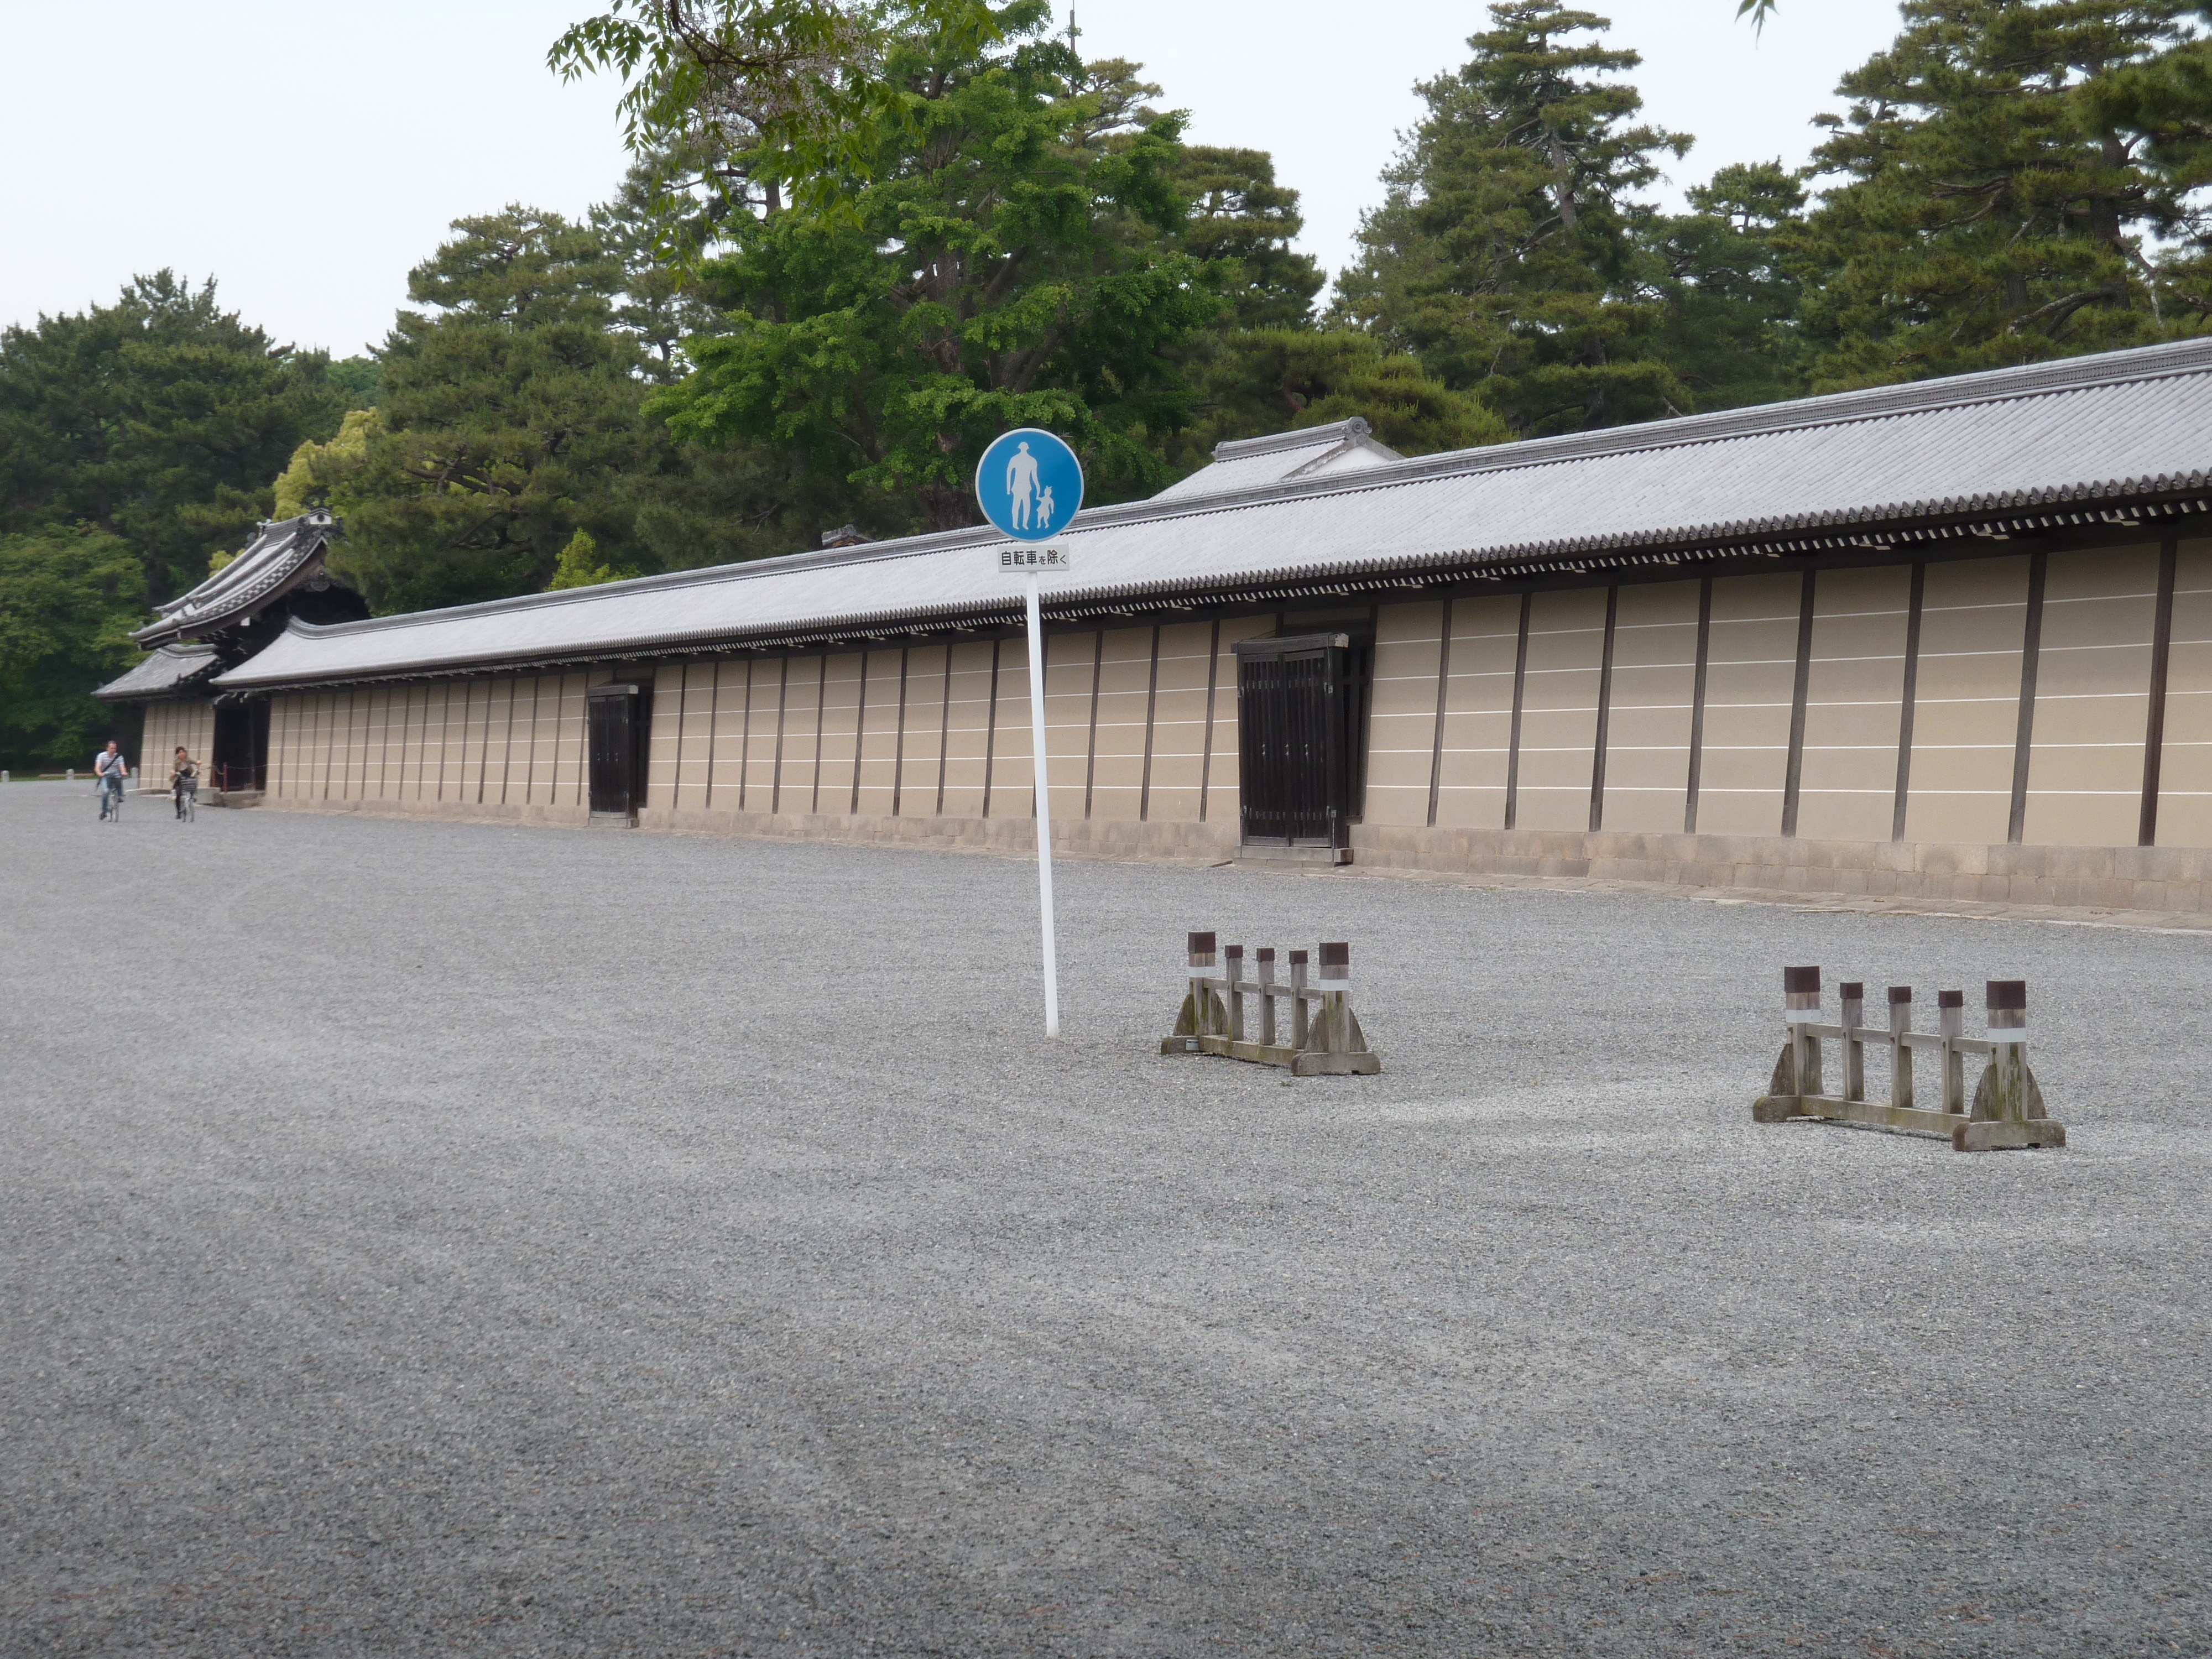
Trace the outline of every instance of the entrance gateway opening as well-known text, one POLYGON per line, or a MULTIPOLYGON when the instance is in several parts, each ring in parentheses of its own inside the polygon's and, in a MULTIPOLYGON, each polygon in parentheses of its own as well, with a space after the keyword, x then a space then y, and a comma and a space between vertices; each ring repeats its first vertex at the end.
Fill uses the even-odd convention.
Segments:
MULTIPOLYGON (((219 701, 215 707, 212 753, 204 757, 209 788, 227 794, 258 793, 265 788, 270 724, 270 700, 264 696, 232 697, 219 701)), ((162 757, 162 776, 166 778, 166 757, 162 757)))
POLYGON ((587 688, 588 807, 593 822, 633 825, 645 792, 651 689, 649 683, 616 682, 587 688))
POLYGON ((1371 645, 1340 631, 1246 640, 1237 643, 1240 744, 1241 841, 1254 855, 1333 863, 1350 861, 1350 825, 1358 815, 1364 784, 1364 732, 1371 645))

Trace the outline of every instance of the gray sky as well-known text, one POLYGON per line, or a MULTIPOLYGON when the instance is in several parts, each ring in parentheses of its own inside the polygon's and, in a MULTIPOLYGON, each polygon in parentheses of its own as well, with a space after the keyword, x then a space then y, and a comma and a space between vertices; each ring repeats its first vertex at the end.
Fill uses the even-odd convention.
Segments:
MULTIPOLYGON (((609 193, 623 168, 611 82, 562 86, 542 67, 544 49, 592 0, 112 0, 60 7, 46 0, 0 0, 0 323, 110 300, 131 274, 169 265, 192 277, 216 275, 224 302, 280 337, 347 355, 382 338, 410 267, 432 252, 450 220, 518 201, 574 214, 609 193)), ((1308 250, 1335 269, 1417 104, 1411 83, 1459 62, 1485 11, 1468 0, 1077 0, 1086 54, 1140 59, 1171 106, 1192 112, 1192 140, 1272 149, 1281 178, 1304 193, 1308 250)), ((1613 40, 1644 55, 1637 77, 1652 119, 1698 136, 1677 186, 1733 161, 1802 156, 1838 76, 1887 42, 1897 19, 1889 0, 1790 0, 1760 41, 1733 19, 1734 0, 1583 0, 1614 20, 1613 40)))

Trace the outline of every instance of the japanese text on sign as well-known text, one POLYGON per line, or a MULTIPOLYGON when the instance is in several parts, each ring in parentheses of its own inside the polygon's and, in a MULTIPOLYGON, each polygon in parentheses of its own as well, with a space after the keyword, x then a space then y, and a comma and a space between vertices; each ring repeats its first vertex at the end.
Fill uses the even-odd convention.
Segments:
POLYGON ((1001 549, 1001 568, 1012 570, 1042 570, 1065 571, 1072 568, 1072 562, 1066 550, 1055 547, 1018 546, 1001 549))

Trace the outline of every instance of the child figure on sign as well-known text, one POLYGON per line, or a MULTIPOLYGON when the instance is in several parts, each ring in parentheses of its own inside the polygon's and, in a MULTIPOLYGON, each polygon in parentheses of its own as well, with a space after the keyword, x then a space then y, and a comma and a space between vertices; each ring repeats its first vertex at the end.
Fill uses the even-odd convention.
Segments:
POLYGON ((1040 527, 1048 529, 1052 524, 1055 510, 1054 493, 1051 486, 1048 484, 1042 489, 1037 505, 1037 521, 1040 527))

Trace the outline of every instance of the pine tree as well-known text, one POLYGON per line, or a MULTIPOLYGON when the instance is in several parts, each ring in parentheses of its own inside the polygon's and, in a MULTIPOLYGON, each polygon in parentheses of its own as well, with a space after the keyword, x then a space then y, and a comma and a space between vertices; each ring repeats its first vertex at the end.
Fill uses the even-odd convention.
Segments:
POLYGON ((1815 154, 1814 175, 1835 178, 1791 257, 1807 287, 1806 324, 1821 348, 1815 384, 1837 387, 1939 375, 2141 343, 2204 326, 2205 306, 2160 265, 2160 244, 2191 228, 2190 192, 2211 179, 2202 145, 2186 143, 2189 123, 2203 127, 2203 104, 2125 95, 2186 46, 2187 0, 1906 0, 1904 27, 1891 47, 1844 78, 1839 90, 1855 100, 1845 116, 1820 118, 1832 134, 1815 154))
POLYGON ((1652 247, 1667 271, 1659 284, 1665 307, 1653 338, 1653 349, 1669 363, 1700 410, 1709 410, 1785 399, 1803 393, 1806 351, 1796 321, 1801 298, 1799 283, 1783 264, 1783 249, 1800 225, 1807 193, 1795 175, 1778 161, 1723 167, 1705 184, 1688 190, 1690 213, 1655 222, 1652 247))
POLYGON ((1260 150, 1201 146, 1183 147, 1170 180, 1189 204, 1181 235, 1183 247, 1202 261, 1223 264, 1223 290, 1231 307, 1224 325, 1242 329, 1294 328, 1310 324, 1313 301, 1327 280, 1314 259, 1291 246, 1304 228, 1297 191, 1277 181, 1273 155, 1260 150))
POLYGON ((1687 406, 1690 394, 1650 343, 1662 313, 1654 283, 1663 273, 1642 243, 1653 213, 1634 196, 1658 179, 1661 156, 1686 153, 1689 137, 1632 122, 1642 103, 1634 88, 1613 77, 1638 65, 1638 55, 1602 43, 1608 20, 1547 0, 1502 0, 1490 8, 1492 27, 1469 39, 1474 56, 1461 70, 1418 87, 1429 108, 1401 160, 1385 176, 1387 199, 1362 225, 1363 257, 1340 281, 1339 312, 1415 354, 1449 386, 1476 391, 1523 436, 1616 424, 1687 406))

